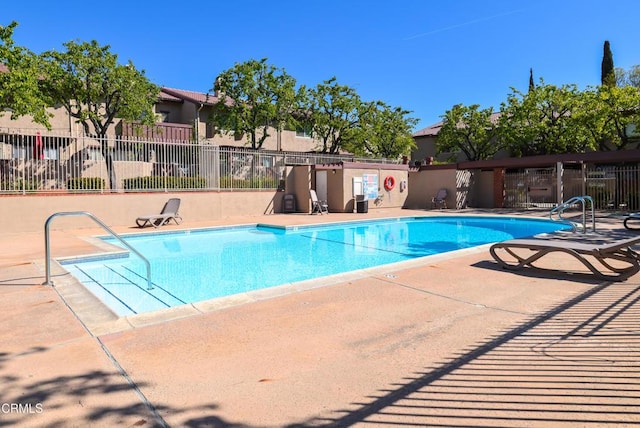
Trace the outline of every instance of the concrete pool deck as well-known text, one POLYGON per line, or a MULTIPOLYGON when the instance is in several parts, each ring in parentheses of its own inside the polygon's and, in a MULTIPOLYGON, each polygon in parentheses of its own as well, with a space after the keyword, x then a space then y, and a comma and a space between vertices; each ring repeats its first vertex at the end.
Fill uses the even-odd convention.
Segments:
MULTIPOLYGON (((63 287, 65 278, 55 271, 55 287, 44 286, 44 238, 42 233, 0 234, 0 375, 3 387, 0 396, 0 426, 199 426, 224 427, 385 426, 630 426, 640 424, 640 340, 640 274, 620 283, 599 282, 588 276, 526 270, 516 273, 500 270, 485 247, 438 257, 417 265, 395 266, 331 281, 331 285, 249 302, 124 320, 108 316, 91 299, 63 287)), ((275 215, 166 227, 162 230, 245 223, 298 224, 413 215, 476 213, 472 211, 431 212, 402 210, 370 210, 369 214, 275 215)), ((89 237, 103 232, 95 229, 59 230, 53 228, 51 242, 53 258, 75 256, 100 251, 89 237)), ((600 217, 597 224, 603 235, 625 235, 620 218, 600 217)), ((545 265, 576 269, 574 261, 560 255, 549 258, 545 265)), ((134 232, 137 228, 122 227, 117 232, 134 232)))

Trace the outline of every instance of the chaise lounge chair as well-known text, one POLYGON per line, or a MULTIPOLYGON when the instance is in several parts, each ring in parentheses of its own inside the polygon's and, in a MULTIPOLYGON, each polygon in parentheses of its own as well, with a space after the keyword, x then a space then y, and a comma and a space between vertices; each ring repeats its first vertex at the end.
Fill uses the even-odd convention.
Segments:
POLYGON ((320 201, 315 190, 311 188, 310 192, 310 196, 312 203, 312 214, 317 213, 321 214, 326 213, 328 214, 328 205, 326 201, 320 201))
POLYGON ((632 213, 625 217, 625 218, 623 222, 624 227, 629 230, 640 230, 640 227, 632 226, 631 224, 632 222, 636 222, 640 223, 640 213, 632 213))
POLYGON ((640 236, 604 244, 598 243, 579 242, 562 239, 513 239, 493 244, 490 248, 490 252, 494 259, 505 269, 518 270, 526 266, 536 267, 532 264, 547 254, 557 252, 565 253, 573 256, 591 271, 598 279, 610 281, 623 281, 640 271, 640 255, 630 248, 640 243, 640 236), (498 250, 503 250, 515 259, 515 261, 506 261, 498 254, 498 250), (587 257, 593 258, 605 268, 604 272, 589 261, 587 257), (517 254, 516 249, 528 250, 532 252, 525 256, 517 254), (615 262, 615 266, 610 263, 615 262))
POLYGON ((447 190, 443 188, 442 187, 432 199, 432 208, 442 208, 446 209, 447 207, 446 202, 447 190))
POLYGON ((155 215, 141 216, 136 219, 136 223, 139 228, 151 225, 156 228, 168 223, 172 220, 179 225, 182 219, 178 212, 181 200, 178 198, 170 198, 165 204, 160 214, 155 215))

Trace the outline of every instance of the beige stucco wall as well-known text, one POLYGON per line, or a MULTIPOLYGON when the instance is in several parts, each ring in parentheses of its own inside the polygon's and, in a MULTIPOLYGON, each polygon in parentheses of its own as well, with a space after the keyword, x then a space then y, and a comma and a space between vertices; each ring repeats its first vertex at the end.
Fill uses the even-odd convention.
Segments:
MULTIPOLYGON (((282 192, 268 191, 238 192, 197 192, 126 194, 59 194, 42 196, 38 195, 10 195, 0 196, 0 202, 3 212, 12 214, 6 220, 0 223, 0 233, 27 232, 43 231, 45 220, 53 213, 71 211, 89 211, 110 226, 130 226, 136 230, 135 219, 139 216, 159 213, 167 200, 173 196, 181 199, 180 213, 187 224, 200 221, 214 220, 237 216, 256 216, 281 212, 282 192)), ((90 219, 78 217, 59 217, 52 224, 52 229, 97 227, 90 219)))
POLYGON ((494 208, 495 206, 493 187, 493 171, 488 171, 474 170, 470 172, 473 174, 472 183, 469 196, 468 206, 475 208, 494 208))
MULTIPOLYGON (((198 128, 200 140, 205 140, 214 144, 250 148, 249 139, 249 135, 244 135, 237 138, 233 135, 217 134, 213 137, 207 137, 207 125, 210 119, 211 113, 211 106, 204 106, 198 111, 199 106, 186 101, 181 106, 181 111, 174 116, 170 117, 170 121, 178 121, 178 117, 182 123, 192 123, 196 115, 198 115, 198 128)), ((261 147, 264 150, 273 150, 307 152, 316 150, 319 146, 319 142, 310 138, 297 137, 295 130, 283 130, 280 139, 280 145, 278 145, 278 140, 276 128, 268 128, 269 135, 261 147)))
MULTIPOLYGON (((280 151, 301 152, 311 152, 318 148, 318 142, 309 138, 304 138, 296 137, 295 131, 283 131, 281 138, 280 151)), ((231 146, 236 147, 251 148, 249 141, 249 137, 245 135, 238 139, 232 135, 218 134, 211 138, 205 138, 206 134, 206 124, 201 122, 199 126, 200 132, 200 139, 205 140, 213 144, 224 146, 231 146)), ((266 139, 261 148, 263 150, 278 151, 277 132, 275 129, 271 129, 269 137, 266 139)))
POLYGON ((350 167, 331 169, 328 170, 327 179, 328 193, 327 198, 330 212, 353 212, 356 208, 353 192, 353 177, 361 177, 365 174, 374 174, 378 175, 378 198, 373 200, 368 200, 368 209, 399 207, 404 207, 406 200, 410 189, 401 187, 401 182, 408 182, 408 169, 403 166, 402 169, 387 169, 382 166, 378 167, 373 166, 371 167, 350 167), (387 177, 393 177, 396 185, 390 190, 384 189, 384 179, 387 177))
POLYGON ((446 202, 449 209, 460 209, 468 207, 479 208, 494 208, 493 181, 493 172, 477 170, 458 170, 454 168, 433 167, 431 168, 423 168, 419 171, 410 171, 409 176, 409 196, 404 207, 412 209, 432 209, 431 201, 440 188, 445 188, 447 192, 446 202))
POLYGON ((65 109, 61 107, 59 108, 48 108, 47 111, 53 115, 49 120, 52 127, 50 132, 43 126, 33 122, 31 116, 24 116, 13 119, 10 112, 0 112, 0 131, 5 132, 8 130, 18 133, 23 132, 29 133, 37 131, 44 132, 49 132, 68 135, 72 133, 77 136, 76 130, 82 131, 82 127, 73 120, 70 121, 65 109))
POLYGON ((394 207, 399 208, 404 206, 408 193, 408 188, 401 190, 400 182, 404 180, 408 182, 408 171, 404 166, 399 169, 389 169, 373 167, 369 168, 343 168, 339 165, 334 168, 321 167, 316 169, 306 166, 293 166, 287 168, 286 179, 286 193, 295 194, 298 212, 311 212, 311 206, 309 188, 315 188, 315 174, 317 170, 327 170, 327 201, 330 212, 354 212, 356 208, 353 192, 353 177, 361 177, 365 174, 377 174, 379 179, 378 200, 372 200, 368 202, 369 209, 394 207), (384 190, 383 181, 386 176, 392 176, 395 180, 395 186, 391 191, 384 190))
POLYGON ((416 145, 416 149, 413 150, 411 154, 411 159, 412 163, 418 161, 422 162, 426 157, 436 157, 435 137, 415 137, 414 141, 416 145))
POLYGON ((181 105, 183 104, 164 102, 159 102, 154 105, 154 109, 155 113, 159 115, 162 111, 168 113, 167 122, 176 122, 180 118, 181 110, 181 105))
MULTIPOLYGON (((21 133, 32 133, 37 131, 51 135, 56 135, 73 136, 84 135, 84 127, 74 118, 70 118, 68 114, 64 108, 60 107, 56 108, 47 108, 47 111, 53 115, 49 119, 51 127, 49 131, 43 126, 33 122, 31 116, 23 116, 14 120, 9 112, 1 112, 0 121, 0 132, 21 133)), ((113 125, 108 129, 107 136, 116 136, 116 124, 119 120, 115 120, 113 125)), ((91 126, 90 132, 95 132, 91 126)))
MULTIPOLYGON (((283 130, 281 138, 281 150, 286 151, 290 151, 309 152, 318 150, 321 146, 319 141, 311 138, 301 137, 296 136, 295 131, 283 130)), ((274 144, 276 141, 269 141, 270 145, 274 144)), ((274 145, 273 150, 277 149, 274 145)))
POLYGON ((448 208, 456 208, 456 194, 457 184, 456 180, 457 176, 455 167, 450 169, 423 169, 419 171, 411 171, 409 174, 409 195, 404 206, 405 208, 416 209, 432 209, 431 199, 437 194, 439 189, 443 188, 447 189, 446 203, 448 208))
POLYGON ((307 213, 311 211, 311 203, 309 194, 311 179, 311 167, 307 165, 301 166, 287 166, 285 174, 285 193, 292 194, 295 196, 296 204, 296 211, 302 213, 307 213))
POLYGON ((436 136, 421 136, 419 137, 414 137, 414 141, 416 144, 416 149, 411 152, 411 159, 412 163, 419 161, 423 164, 426 158, 433 158, 434 161, 441 162, 447 162, 452 158, 457 161, 463 161, 467 160, 465 155, 461 152, 457 153, 449 152, 438 153, 436 146, 436 136))

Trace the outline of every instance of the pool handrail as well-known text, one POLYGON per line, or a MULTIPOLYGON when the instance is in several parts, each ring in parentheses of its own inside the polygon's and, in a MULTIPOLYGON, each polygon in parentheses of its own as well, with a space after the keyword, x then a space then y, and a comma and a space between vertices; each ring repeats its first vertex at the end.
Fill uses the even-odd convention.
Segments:
POLYGON ((137 250, 128 243, 118 234, 93 214, 86 211, 71 211, 69 212, 58 212, 49 216, 45 222, 45 267, 46 275, 45 282, 41 285, 53 285, 51 278, 50 236, 49 233, 50 225, 54 218, 62 216, 86 216, 90 218, 120 242, 128 249, 142 259, 146 266, 147 290, 152 290, 153 288, 151 280, 151 265, 147 258, 145 257, 137 250))
POLYGON ((579 203, 582 205, 582 225, 583 233, 587 233, 587 218, 586 214, 587 204, 590 204, 590 210, 592 227, 592 231, 595 232, 596 230, 595 215, 593 199, 587 195, 582 196, 574 196, 551 209, 549 216, 551 220, 555 220, 553 217, 555 213, 558 217, 558 220, 565 221, 562 215, 565 210, 579 203))

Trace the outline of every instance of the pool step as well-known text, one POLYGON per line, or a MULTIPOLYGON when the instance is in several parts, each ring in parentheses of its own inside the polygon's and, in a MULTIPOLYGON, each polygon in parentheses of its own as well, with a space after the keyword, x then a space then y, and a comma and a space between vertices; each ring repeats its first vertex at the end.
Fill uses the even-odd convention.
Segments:
POLYGON ((147 283, 146 278, 124 266, 113 267, 99 263, 90 266, 66 265, 65 267, 97 297, 119 316, 124 316, 166 308, 183 304, 183 301, 164 290, 162 286, 155 284, 152 290, 147 290, 147 283))

